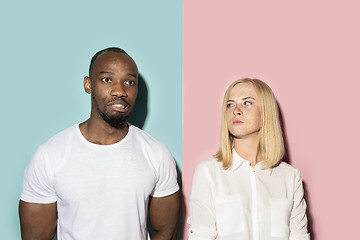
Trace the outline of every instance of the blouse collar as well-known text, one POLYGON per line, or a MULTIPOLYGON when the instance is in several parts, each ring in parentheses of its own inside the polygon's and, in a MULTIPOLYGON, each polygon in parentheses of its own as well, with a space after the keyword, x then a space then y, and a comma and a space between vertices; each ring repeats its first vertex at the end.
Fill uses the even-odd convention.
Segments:
MULTIPOLYGON (((232 165, 229 169, 231 172, 235 172, 238 168, 242 166, 242 165, 245 166, 251 167, 249 161, 242 158, 235 150, 235 148, 233 148, 232 153, 233 158, 232 165)), ((270 176, 274 168, 270 168, 262 169, 263 160, 254 167, 254 171, 257 172, 259 171, 268 173, 270 176)))

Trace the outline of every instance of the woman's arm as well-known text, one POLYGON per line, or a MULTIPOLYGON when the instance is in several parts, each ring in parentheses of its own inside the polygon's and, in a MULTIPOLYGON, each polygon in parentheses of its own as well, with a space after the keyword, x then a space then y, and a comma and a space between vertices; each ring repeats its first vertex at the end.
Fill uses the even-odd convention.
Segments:
POLYGON ((190 197, 190 206, 188 222, 190 226, 189 231, 189 240, 192 239, 216 239, 217 235, 215 217, 215 211, 214 200, 212 195, 210 178, 210 174, 205 163, 206 162, 201 162, 196 169, 194 174, 192 187, 190 197))
POLYGON ((289 239, 292 240, 309 240, 310 236, 307 230, 306 204, 306 203, 303 197, 304 195, 302 180, 300 176, 300 172, 298 170, 295 176, 294 187, 294 200, 293 207, 290 218, 290 235, 289 239))

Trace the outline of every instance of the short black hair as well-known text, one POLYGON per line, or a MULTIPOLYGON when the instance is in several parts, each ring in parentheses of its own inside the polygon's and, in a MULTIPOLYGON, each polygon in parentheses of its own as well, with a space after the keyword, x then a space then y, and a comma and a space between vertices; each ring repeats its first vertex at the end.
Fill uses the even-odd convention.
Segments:
POLYGON ((92 57, 89 68, 89 76, 91 79, 91 74, 93 66, 94 63, 99 56, 105 52, 113 52, 125 54, 129 56, 124 50, 118 47, 110 47, 99 51, 92 57))

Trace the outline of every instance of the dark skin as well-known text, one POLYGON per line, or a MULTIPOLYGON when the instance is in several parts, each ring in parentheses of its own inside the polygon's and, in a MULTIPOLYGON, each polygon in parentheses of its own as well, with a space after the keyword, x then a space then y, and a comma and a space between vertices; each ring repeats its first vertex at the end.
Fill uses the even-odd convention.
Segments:
POLYGON ((179 190, 177 192, 171 195, 164 197, 154 197, 150 200, 149 209, 149 216, 151 225, 154 231, 154 233, 151 237, 152 240, 176 240, 180 214, 181 200, 181 196, 179 190))
POLYGON ((56 230, 57 220, 57 207, 56 202, 54 203, 46 204, 30 203, 20 200, 19 207, 19 211, 21 231, 21 236, 23 240, 47 240, 52 239, 55 234, 56 230))
MULTIPOLYGON (((80 124, 80 130, 83 136, 90 142, 102 145, 109 145, 120 141, 125 137, 129 130, 129 126, 126 121, 134 105, 137 96, 138 74, 138 70, 136 65, 132 58, 123 53, 109 52, 102 53, 95 61, 92 73, 84 78, 84 88, 87 94, 92 94, 92 101, 90 118, 86 121, 80 124), (115 126, 104 120, 104 116, 109 119, 117 119, 115 126)), ((57 207, 56 202, 48 204, 29 203, 20 200, 19 207, 19 212, 21 228, 21 235, 23 240, 48 240, 52 239, 56 231, 57 219, 57 207)), ((154 230, 154 234, 151 238, 155 240, 162 240, 176 239, 179 221, 181 201, 180 191, 171 195, 163 197, 152 197, 149 204, 149 216, 151 225, 154 230)))

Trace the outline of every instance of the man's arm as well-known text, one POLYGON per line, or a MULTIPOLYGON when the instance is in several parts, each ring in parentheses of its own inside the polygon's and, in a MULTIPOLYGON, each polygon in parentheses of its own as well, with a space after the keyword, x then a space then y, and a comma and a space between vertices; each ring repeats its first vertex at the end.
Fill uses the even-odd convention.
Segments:
POLYGON ((21 229, 21 235, 23 240, 51 240, 55 234, 56 230, 57 220, 57 207, 56 203, 44 204, 24 202, 25 201, 20 200, 19 207, 19 213, 21 229))
POLYGON ((153 240, 177 240, 177 235, 179 220, 180 213, 181 199, 180 191, 178 191, 171 195, 163 197, 154 197, 150 200, 149 211, 150 222, 152 227, 154 230, 154 235, 150 237, 153 240))

